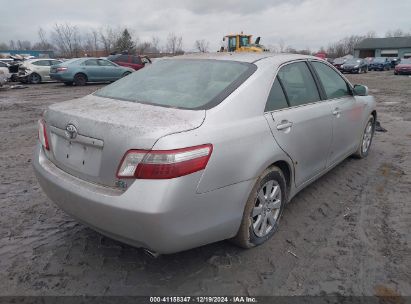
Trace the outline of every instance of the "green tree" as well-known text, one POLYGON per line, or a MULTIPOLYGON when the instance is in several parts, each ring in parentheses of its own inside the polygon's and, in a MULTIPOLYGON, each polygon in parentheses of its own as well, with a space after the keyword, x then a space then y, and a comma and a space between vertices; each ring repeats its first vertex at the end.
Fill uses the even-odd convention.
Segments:
POLYGON ((134 53, 135 51, 136 46, 132 39, 132 38, 128 30, 126 29, 124 29, 121 35, 118 39, 116 43, 115 48, 117 52, 123 52, 134 53))

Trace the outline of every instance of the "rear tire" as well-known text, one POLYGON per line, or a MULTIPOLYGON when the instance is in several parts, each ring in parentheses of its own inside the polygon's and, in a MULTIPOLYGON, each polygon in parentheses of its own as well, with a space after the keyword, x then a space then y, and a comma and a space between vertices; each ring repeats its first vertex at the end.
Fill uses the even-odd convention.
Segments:
POLYGON ((257 180, 246 203, 241 224, 237 235, 229 241, 243 248, 251 248, 262 244, 272 237, 277 230, 284 208, 288 198, 285 178, 281 170, 277 167, 273 166, 265 170, 257 180))
POLYGON ((375 120, 373 115, 370 115, 362 135, 361 140, 359 144, 359 146, 357 150, 353 155, 358 158, 363 158, 367 157, 371 146, 372 140, 374 136, 375 130, 375 120))
POLYGON ((37 84, 41 83, 42 80, 40 75, 36 73, 32 73, 32 75, 31 73, 28 79, 28 82, 32 84, 37 84))
POLYGON ((74 77, 74 84, 77 86, 83 86, 87 83, 87 79, 86 75, 79 73, 81 74, 76 74, 74 77))

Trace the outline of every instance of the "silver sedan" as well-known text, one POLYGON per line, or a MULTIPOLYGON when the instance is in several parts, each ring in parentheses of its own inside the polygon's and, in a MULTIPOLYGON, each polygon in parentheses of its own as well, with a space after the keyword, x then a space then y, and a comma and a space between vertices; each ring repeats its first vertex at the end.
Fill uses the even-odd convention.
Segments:
POLYGON ((220 54, 190 55, 161 60, 152 65, 82 98, 51 105, 39 122, 39 137, 34 164, 35 171, 41 186, 48 196, 65 211, 81 222, 110 237, 158 253, 172 253, 226 239, 246 248, 254 247, 270 239, 277 229, 285 206, 298 192, 349 156, 366 157, 372 141, 376 122, 376 104, 365 86, 352 84, 333 67, 323 60, 309 56, 264 54, 220 54))

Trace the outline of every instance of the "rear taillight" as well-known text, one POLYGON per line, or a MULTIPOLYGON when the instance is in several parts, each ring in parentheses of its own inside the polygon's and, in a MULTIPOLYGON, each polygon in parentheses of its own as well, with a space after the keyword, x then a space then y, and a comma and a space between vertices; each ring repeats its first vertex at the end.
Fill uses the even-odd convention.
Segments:
POLYGON ((205 169, 212 152, 212 144, 207 144, 205 145, 173 150, 155 150, 151 151, 143 150, 130 150, 124 155, 117 172, 117 178, 123 178, 152 179, 170 179, 186 175, 205 169))
POLYGON ((44 120, 42 119, 38 121, 38 137, 40 142, 45 149, 48 150, 50 149, 46 129, 46 125, 44 120))
POLYGON ((66 71, 69 69, 66 67, 59 67, 55 70, 58 72, 66 71))

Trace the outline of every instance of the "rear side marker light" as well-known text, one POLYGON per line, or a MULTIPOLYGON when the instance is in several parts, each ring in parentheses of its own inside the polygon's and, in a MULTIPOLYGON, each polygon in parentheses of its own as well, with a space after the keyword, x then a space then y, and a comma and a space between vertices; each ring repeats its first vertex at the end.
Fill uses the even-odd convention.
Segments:
POLYGON ((212 145, 210 144, 203 145, 180 149, 172 150, 155 150, 151 151, 145 150, 129 150, 124 156, 121 162, 116 175, 119 178, 155 179, 170 179, 186 175, 205 169, 212 152, 212 145))
POLYGON ((46 150, 50 150, 49 143, 46 130, 46 125, 44 120, 42 119, 38 121, 38 136, 39 140, 42 145, 46 150))

